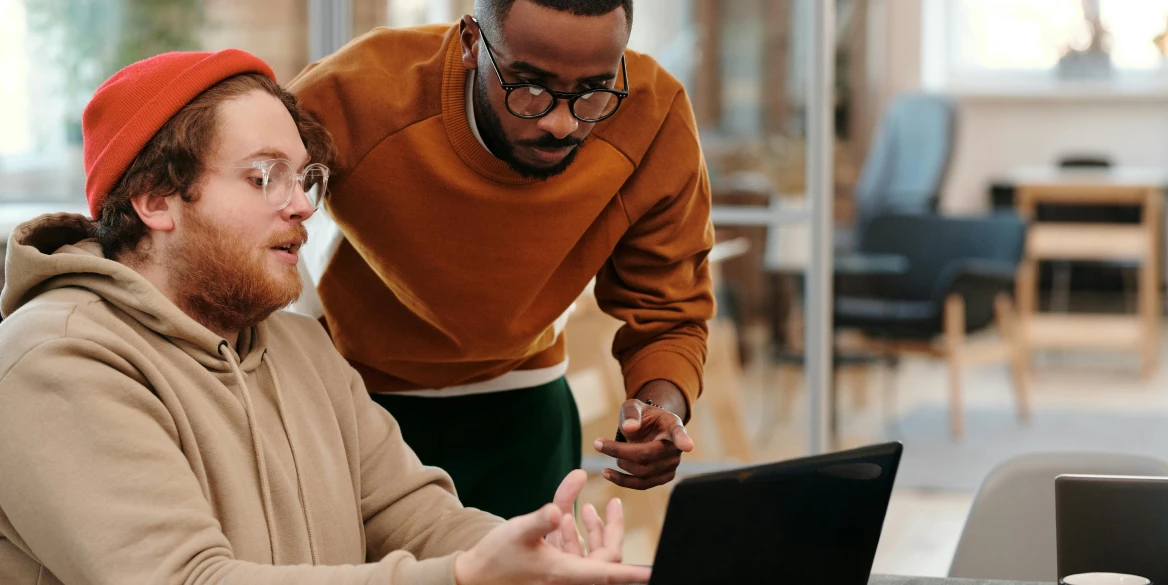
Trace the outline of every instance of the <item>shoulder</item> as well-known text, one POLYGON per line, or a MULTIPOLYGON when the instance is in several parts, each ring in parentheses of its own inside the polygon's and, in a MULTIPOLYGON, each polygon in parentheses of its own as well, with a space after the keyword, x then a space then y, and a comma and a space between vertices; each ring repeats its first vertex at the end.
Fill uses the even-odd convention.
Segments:
POLYGON ((295 335, 303 337, 311 344, 317 344, 326 343, 331 346, 331 341, 326 331, 317 319, 302 314, 289 311, 277 311, 270 316, 267 323, 273 335, 295 335))
POLYGON ((597 125, 593 132, 596 137, 610 144, 630 159, 634 165, 639 165, 653 144, 663 132, 669 132, 678 129, 691 136, 674 147, 698 150, 697 132, 689 99, 681 82, 650 56, 628 49, 625 54, 629 86, 629 95, 622 103, 616 114, 597 125))
POLYGON ((289 358, 298 363, 298 367, 309 365, 323 375, 324 371, 335 372, 349 369, 348 363, 335 347, 327 331, 318 320, 308 316, 290 311, 278 311, 267 319, 268 341, 269 354, 284 360, 289 358))
POLYGON ((104 332, 108 333, 110 325, 117 320, 107 303, 98 294, 79 288, 60 288, 41 294, 20 308, 0 323, 0 371, 5 371, 25 354, 36 347, 55 340, 70 338, 83 340, 100 341, 104 332))
POLYGON ((335 140, 339 153, 338 165, 342 173, 382 140, 413 124, 440 114, 442 86, 447 53, 458 32, 457 23, 398 29, 378 28, 352 41, 333 54, 310 65, 287 85, 302 106, 321 120, 335 140))
POLYGON ((86 380, 103 372, 115 372, 138 380, 142 374, 137 370, 143 347, 134 341, 140 336, 126 320, 127 316, 95 293, 77 288, 60 288, 38 296, 0 323, 0 380, 7 378, 10 372, 19 367, 25 372, 36 371, 49 378, 86 380))

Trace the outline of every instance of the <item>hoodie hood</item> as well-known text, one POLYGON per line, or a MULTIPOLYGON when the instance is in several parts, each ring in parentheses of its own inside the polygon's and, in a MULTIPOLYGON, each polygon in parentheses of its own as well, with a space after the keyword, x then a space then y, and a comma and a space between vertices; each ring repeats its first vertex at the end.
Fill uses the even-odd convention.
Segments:
MULTIPOLYGON (((110 303, 147 328, 165 337, 210 370, 229 371, 230 365, 220 351, 223 339, 185 313, 143 276, 130 267, 105 257, 99 243, 91 237, 92 220, 77 214, 57 213, 44 215, 17 226, 9 237, 4 268, 5 282, 0 297, 0 315, 6 318, 41 295, 60 289, 83 289, 110 303)), ((266 327, 262 324, 241 332, 238 344, 242 370, 249 371, 258 367, 266 345, 266 327)))

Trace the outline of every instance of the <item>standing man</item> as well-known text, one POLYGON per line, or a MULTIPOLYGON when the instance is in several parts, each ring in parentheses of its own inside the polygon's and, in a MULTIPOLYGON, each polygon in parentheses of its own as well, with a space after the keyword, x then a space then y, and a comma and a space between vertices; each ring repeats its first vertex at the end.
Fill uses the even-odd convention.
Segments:
POLYGON ((564 377, 567 368, 563 332, 572 303, 595 276, 595 293, 602 310, 625 322, 612 347, 622 367, 628 397, 615 424, 628 443, 597 438, 596 449, 619 460, 604 476, 619 485, 643 490, 672 480, 682 453, 694 447, 683 426, 701 389, 707 329, 714 307, 706 258, 713 242, 708 181, 689 99, 680 83, 649 57, 626 49, 633 16, 633 0, 477 0, 474 14, 455 24, 370 32, 305 71, 290 85, 306 108, 320 117, 340 149, 327 207, 339 230, 323 256, 327 261, 317 288, 333 342, 363 376, 375 400, 399 419, 405 439, 425 462, 450 472, 464 503, 510 518, 546 503, 567 471, 579 466, 581 437, 578 413, 564 377))

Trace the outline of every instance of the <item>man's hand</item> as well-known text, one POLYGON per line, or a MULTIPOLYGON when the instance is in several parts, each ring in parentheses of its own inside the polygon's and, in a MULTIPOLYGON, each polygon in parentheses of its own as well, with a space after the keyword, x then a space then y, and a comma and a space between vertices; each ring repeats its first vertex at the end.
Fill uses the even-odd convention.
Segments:
MULTIPOLYGON (((456 557, 454 565, 454 578, 457 585, 510 585, 515 583, 567 585, 620 584, 648 583, 650 568, 620 564, 620 553, 623 542, 623 516, 618 499, 609 502, 607 510, 608 524, 604 525, 593 507, 585 506, 584 520, 589 529, 590 553, 582 558, 583 551, 560 550, 545 541, 545 534, 564 530, 565 524, 572 524, 571 532, 576 533, 571 514, 564 514, 556 504, 549 504, 533 513, 515 518, 489 532, 477 545, 456 557)), ((564 539, 573 543, 575 539, 564 539)))
POLYGON ((638 398, 625 401, 622 405, 618 422, 619 428, 627 443, 599 437, 594 443, 595 450, 617 459, 617 466, 628 474, 611 469, 604 469, 603 476, 614 484, 633 489, 646 489, 667 483, 674 478, 682 453, 692 451, 695 445, 686 432, 682 419, 686 411, 686 404, 681 390, 671 383, 663 380, 656 380, 646 385, 638 394, 638 398), (644 399, 652 400, 655 406, 645 404, 644 399))
MULTIPOLYGON (((553 502, 560 511, 560 513, 575 516, 575 504, 587 480, 587 472, 578 469, 570 472, 562 481, 553 498, 553 502)), ((579 550, 584 545, 582 536, 578 534, 575 523, 571 522, 546 536, 545 540, 550 544, 561 550, 579 550), (564 543, 570 541, 577 545, 571 548, 566 548, 564 543)))

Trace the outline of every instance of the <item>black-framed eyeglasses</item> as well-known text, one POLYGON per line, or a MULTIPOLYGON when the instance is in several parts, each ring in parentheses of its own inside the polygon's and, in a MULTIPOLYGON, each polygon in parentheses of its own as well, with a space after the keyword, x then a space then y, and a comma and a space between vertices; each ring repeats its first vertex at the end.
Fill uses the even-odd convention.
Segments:
POLYGON ((489 42, 482 33, 480 27, 480 34, 492 65, 502 88, 506 91, 505 103, 509 112, 514 116, 525 119, 533 119, 542 117, 552 111, 559 100, 567 100, 570 112, 577 120, 587 123, 599 122, 613 115, 623 100, 629 95, 627 70, 623 54, 620 62, 624 90, 601 88, 578 92, 556 92, 536 83, 509 83, 505 82, 497 65, 489 42))

